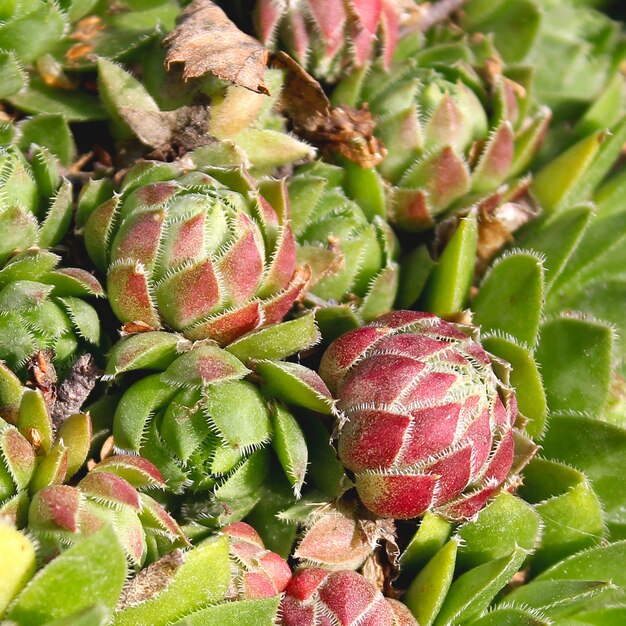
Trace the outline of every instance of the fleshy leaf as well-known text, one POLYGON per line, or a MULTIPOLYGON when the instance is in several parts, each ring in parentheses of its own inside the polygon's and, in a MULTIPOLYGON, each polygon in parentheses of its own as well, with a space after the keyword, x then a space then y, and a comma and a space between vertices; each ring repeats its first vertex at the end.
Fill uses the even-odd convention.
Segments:
POLYGON ((442 317, 460 311, 463 307, 472 282, 477 247, 478 231, 476 215, 474 211, 461 221, 456 231, 448 243, 430 276, 423 293, 425 309, 442 317))
POLYGON ((622 538, 626 532, 626 485, 624 484, 622 468, 626 462, 626 430, 598 420, 575 415, 569 416, 551 416, 548 430, 542 442, 544 456, 572 465, 583 471, 590 481, 604 508, 606 521, 611 532, 622 538))
POLYGON ((528 253, 515 253, 504 257, 495 263, 481 285, 480 289, 472 304, 474 314, 473 323, 481 326, 483 332, 498 331, 512 336, 519 342, 530 347, 534 346, 537 338, 542 307, 544 286, 542 262, 535 255, 528 253))
POLYGON ((149 624, 153 626, 164 626, 185 615, 209 604, 223 600, 228 590, 230 575, 230 565, 228 553, 228 537, 223 536, 205 542, 184 554, 184 561, 167 582, 162 591, 140 603, 128 606, 115 614, 113 622, 116 626, 135 626, 139 624, 149 624))
POLYGON ((237 357, 245 363, 249 360, 274 359, 278 360, 292 355, 316 344, 319 340, 319 333, 316 326, 314 314, 309 314, 297 319, 273 325, 251 333, 235 341, 227 346, 226 350, 237 357))
POLYGON ((0 616, 2 616, 8 605, 34 575, 36 570, 36 558, 34 546, 26 536, 7 523, 0 523, 0 616))
POLYGON ((432 626, 444 602, 452 583, 459 543, 459 539, 454 537, 436 553, 410 585, 403 600, 411 610, 421 626, 432 626))
POLYGON ((528 553, 523 548, 516 548, 511 555, 481 565, 468 571, 453 582, 435 622, 435 626, 449 626, 466 621, 478 615, 487 608, 497 593, 506 585, 521 566, 528 553))
POLYGON ((209 624, 220 624, 220 626, 258 626, 264 624, 273 624, 277 616, 280 596, 256 600, 242 600, 216 605, 201 609, 183 618, 179 621, 172 622, 173 626, 205 626, 209 624))
POLYGON ((572 411, 599 417, 607 402, 611 377, 613 353, 613 331, 609 326, 603 323, 583 319, 562 317, 543 323, 541 330, 541 336, 536 353, 536 358, 541 368, 548 405, 550 411, 572 411))
POLYGON ((269 394, 282 400, 287 403, 305 407, 321 413, 328 414, 332 413, 334 401, 325 384, 316 372, 297 363, 265 360, 256 364, 255 370, 263 379, 263 387, 269 394))
POLYGON ((126 555, 112 528, 108 526, 92 535, 85 538, 61 554, 42 569, 32 580, 20 595, 6 617, 19 623, 28 623, 34 626, 64 617, 99 602, 112 608, 117 602, 126 579, 127 573, 126 555))
POLYGON ((535 546, 540 536, 541 526, 541 518, 531 506, 522 500, 504 491, 482 510, 475 521, 468 522, 459 528, 458 534, 462 541, 458 556, 458 564, 464 568, 474 567, 509 555, 518 547, 531 551, 535 546))
POLYGON ((298 423, 292 414, 282 405, 276 404, 271 411, 274 434, 272 444, 287 477, 296 495, 299 495, 305 478, 308 459, 308 451, 304 435, 298 423))

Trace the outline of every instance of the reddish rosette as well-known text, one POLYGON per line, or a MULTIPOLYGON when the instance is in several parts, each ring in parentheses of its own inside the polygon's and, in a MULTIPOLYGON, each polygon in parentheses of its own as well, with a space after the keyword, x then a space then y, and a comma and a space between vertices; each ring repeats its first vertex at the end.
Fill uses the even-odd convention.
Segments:
POLYGON ((339 399, 338 407, 347 419, 339 434, 339 458, 354 474, 358 492, 366 507, 382 517, 411 518, 432 510, 453 519, 465 519, 474 516, 508 477, 514 458, 514 426, 518 413, 514 392, 494 374, 491 356, 459 326, 427 313, 399 311, 384 316, 364 327, 346 334, 330 345, 322 360, 320 374, 339 399))
POLYGON ((374 585, 358 573, 346 570, 332 572, 327 570, 314 568, 302 570, 293 576, 281 605, 281 626, 416 626, 417 622, 411 615, 407 608, 397 602, 386 599, 374 585))

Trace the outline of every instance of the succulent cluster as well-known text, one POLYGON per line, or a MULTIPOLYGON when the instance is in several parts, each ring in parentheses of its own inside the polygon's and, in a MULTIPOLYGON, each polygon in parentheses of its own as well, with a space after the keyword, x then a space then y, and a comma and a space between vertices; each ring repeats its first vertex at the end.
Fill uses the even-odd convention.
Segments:
POLYGON ((626 456, 626 171, 622 154, 626 139, 625 32, 616 2, 573 0, 153 0, 25 0, 0 4, 0 620, 3 624, 63 626, 607 626, 626 623, 626 492, 622 475, 626 456))

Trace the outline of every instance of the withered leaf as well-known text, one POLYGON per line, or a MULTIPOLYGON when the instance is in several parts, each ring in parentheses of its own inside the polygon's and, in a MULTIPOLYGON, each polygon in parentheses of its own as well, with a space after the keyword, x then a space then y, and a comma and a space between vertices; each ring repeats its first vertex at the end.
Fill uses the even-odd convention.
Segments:
POLYGON ((295 127, 305 127, 328 117, 331 108, 331 104, 318 81, 313 77, 299 64, 285 52, 280 51, 272 54, 269 63, 272 68, 283 70, 285 77, 284 87, 281 93, 281 106, 295 127))
POLYGON ((26 367, 30 384, 31 384, 42 393, 47 407, 50 409, 56 401, 56 394, 57 374, 53 362, 54 354, 52 350, 42 350, 35 353, 27 362, 26 367))
POLYGON ((117 607, 119 611, 146 601, 167 589, 177 571, 185 563, 185 556, 183 550, 177 549, 163 557, 140 572, 129 581, 123 590, 117 607))
POLYGON ((177 26, 163 41, 169 48, 166 58, 166 68, 175 62, 184 64, 183 79, 197 78, 209 73, 258 93, 270 94, 263 81, 268 60, 269 51, 260 42, 240 31, 221 9, 214 3, 209 0, 194 0, 182 13, 177 21, 177 26))
POLYGON ((358 109, 347 107, 332 107, 320 84, 285 52, 273 53, 270 59, 270 66, 285 71, 285 84, 281 96, 281 105, 284 112, 291 122, 296 133, 304 139, 317 147, 325 154, 337 154, 357 163, 363 167, 373 167, 382 161, 386 153, 384 146, 374 135, 375 123, 370 111, 365 107, 358 109))
POLYGON ((70 372, 63 382, 57 387, 56 399, 50 410, 53 423, 57 426, 69 416, 79 412, 102 374, 102 371, 98 368, 92 355, 87 353, 78 358, 71 368, 70 372))
POLYGON ((173 111, 148 111, 131 107, 120 107, 119 112, 124 121, 132 130, 135 135, 143 144, 153 148, 159 148, 175 146, 185 151, 192 150, 208 143, 214 139, 207 133, 210 119, 210 109, 204 104, 183 106, 173 111))

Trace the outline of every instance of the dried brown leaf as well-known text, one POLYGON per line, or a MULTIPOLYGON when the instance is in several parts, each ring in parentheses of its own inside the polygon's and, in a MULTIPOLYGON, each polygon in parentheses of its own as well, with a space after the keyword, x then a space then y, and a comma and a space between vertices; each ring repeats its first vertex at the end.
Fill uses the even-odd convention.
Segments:
POLYGON ((184 64, 183 79, 197 78, 209 73, 255 92, 269 94, 264 78, 269 52, 260 42, 240 31, 221 9, 214 3, 209 0, 194 0, 182 13, 177 21, 177 26, 163 41, 169 48, 166 58, 167 69, 172 63, 180 63, 184 64))
POLYGON ((296 128, 314 128, 330 115, 331 103, 317 80, 306 72, 304 68, 285 52, 280 51, 272 54, 270 61, 270 67, 283 70, 285 76, 283 89, 281 93, 281 107, 296 128))
POLYGON ((285 114, 290 120, 296 134, 317 147, 326 155, 339 155, 364 167, 374 167, 384 159, 386 151, 381 141, 374 136, 375 122, 367 106, 357 109, 346 107, 332 107, 320 84, 286 53, 279 52, 272 55, 269 66, 285 71, 285 82, 281 97, 281 105, 285 114))
POLYGON ((56 427, 65 419, 71 415, 78 413, 102 374, 91 354, 85 354, 78 358, 65 379, 58 387, 56 393, 56 399, 50 410, 52 420, 56 427))
POLYGON ((35 353, 29 360, 26 365, 29 382, 31 384, 42 393, 47 407, 50 409, 56 403, 56 394, 57 374, 53 362, 54 354, 52 350, 43 350, 35 353))
POLYGON ((214 140, 207 132, 210 119, 210 109, 204 102, 194 105, 183 106, 173 111, 148 111, 131 107, 120 107, 119 113, 125 122, 132 130, 135 135, 144 145, 154 148, 170 150, 175 147, 177 152, 185 152, 199 147, 214 140))
POLYGON ((129 581, 123 591, 117 606, 118 611, 144 602, 166 590, 171 582, 176 572, 185 563, 185 556, 183 550, 177 549, 163 557, 140 572, 129 581))

